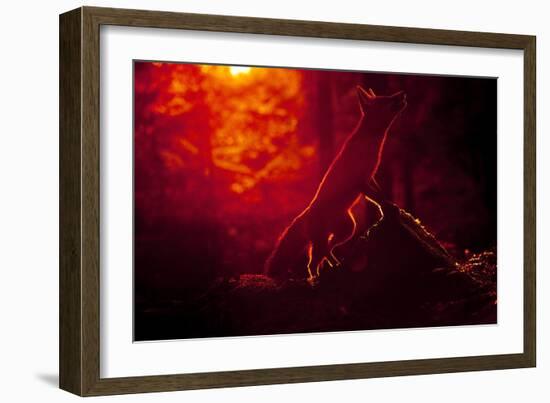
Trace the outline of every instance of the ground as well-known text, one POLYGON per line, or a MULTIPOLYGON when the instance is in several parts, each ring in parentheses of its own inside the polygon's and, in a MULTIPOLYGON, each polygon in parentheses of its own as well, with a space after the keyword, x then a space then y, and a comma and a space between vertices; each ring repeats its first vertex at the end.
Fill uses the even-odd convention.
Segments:
POLYGON ((345 246, 343 264, 339 268, 322 270, 320 278, 313 282, 298 278, 278 281, 261 274, 244 274, 233 277, 221 277, 204 289, 161 296, 136 304, 135 340, 150 340, 296 333, 483 324, 496 323, 496 254, 494 250, 458 256, 451 254, 422 225, 419 220, 393 204, 385 204, 385 217, 378 225, 345 246))

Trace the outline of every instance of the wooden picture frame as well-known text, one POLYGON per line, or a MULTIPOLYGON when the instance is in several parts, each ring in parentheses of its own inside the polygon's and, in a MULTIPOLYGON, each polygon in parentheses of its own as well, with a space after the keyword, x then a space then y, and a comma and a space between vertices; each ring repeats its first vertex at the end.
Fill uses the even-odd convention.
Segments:
POLYGON ((82 7, 60 15, 60 346, 60 388, 81 396, 101 395, 319 381, 531 367, 536 364, 535 265, 535 197, 536 193, 535 152, 536 48, 534 36, 348 24, 134 10, 82 7), (524 246, 524 300, 523 353, 496 355, 282 368, 115 378, 100 378, 99 253, 100 238, 99 105, 99 34, 100 25, 112 25, 210 31, 229 33, 243 33, 441 45, 524 50, 524 246))

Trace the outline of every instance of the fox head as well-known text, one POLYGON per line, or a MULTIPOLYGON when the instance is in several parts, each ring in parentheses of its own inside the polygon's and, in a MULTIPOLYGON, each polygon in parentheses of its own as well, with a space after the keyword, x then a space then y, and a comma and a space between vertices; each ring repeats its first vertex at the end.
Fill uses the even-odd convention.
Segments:
POLYGON ((375 125, 384 132, 388 130, 397 116, 404 110, 407 104, 406 99, 406 95, 402 90, 392 95, 386 96, 377 96, 372 89, 365 90, 361 86, 357 86, 357 92, 362 115, 362 116, 367 118, 362 120, 366 122, 366 123, 375 125))

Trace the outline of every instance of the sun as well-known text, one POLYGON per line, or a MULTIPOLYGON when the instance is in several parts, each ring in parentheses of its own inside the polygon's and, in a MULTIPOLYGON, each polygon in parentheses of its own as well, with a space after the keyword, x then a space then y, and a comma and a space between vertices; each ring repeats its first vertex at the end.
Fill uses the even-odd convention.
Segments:
POLYGON ((230 66, 229 70, 230 70, 231 75, 235 76, 249 73, 251 69, 251 67, 241 66, 230 66))

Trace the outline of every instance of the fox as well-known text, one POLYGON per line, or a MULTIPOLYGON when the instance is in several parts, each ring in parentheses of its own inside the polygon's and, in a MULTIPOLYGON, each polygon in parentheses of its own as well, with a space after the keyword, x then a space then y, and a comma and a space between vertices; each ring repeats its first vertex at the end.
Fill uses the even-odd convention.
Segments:
POLYGON ((363 197, 376 205, 383 218, 382 210, 376 199, 381 193, 375 177, 380 165, 383 150, 390 128, 407 105, 405 92, 401 91, 388 96, 377 96, 371 88, 367 90, 358 85, 356 89, 360 111, 360 117, 355 127, 345 140, 323 176, 312 199, 305 209, 298 214, 284 230, 278 238, 274 248, 265 263, 264 274, 275 279, 293 278, 297 276, 312 281, 320 275, 320 270, 326 262, 331 268, 342 265, 334 253, 334 249, 355 237, 357 223, 352 211, 353 206, 363 197))

